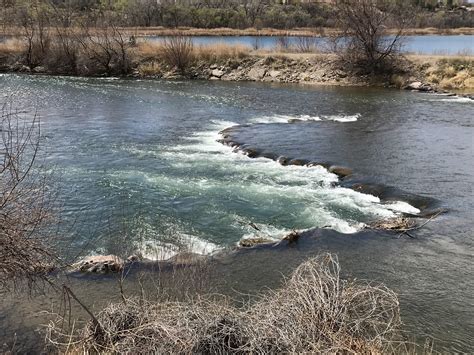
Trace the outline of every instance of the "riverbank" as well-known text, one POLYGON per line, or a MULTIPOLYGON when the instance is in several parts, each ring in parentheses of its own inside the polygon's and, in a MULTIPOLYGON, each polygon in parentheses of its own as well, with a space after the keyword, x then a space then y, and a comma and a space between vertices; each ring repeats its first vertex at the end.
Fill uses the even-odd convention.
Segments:
POLYGON ((91 57, 79 51, 74 57, 74 63, 64 57, 64 53, 54 50, 46 57, 29 66, 25 62, 25 48, 23 43, 18 40, 10 40, 0 44, 0 72, 13 72, 39 74, 88 76, 129 76, 138 78, 185 79, 234 81, 251 81, 275 83, 292 83, 318 85, 357 86, 377 86, 402 88, 430 92, 457 91, 469 95, 474 93, 474 56, 452 56, 406 55, 398 67, 403 69, 391 74, 381 75, 372 75, 354 71, 341 63, 337 55, 329 53, 296 53, 294 49, 283 49, 279 51, 255 50, 245 46, 220 44, 196 46, 189 48, 185 58, 178 59, 187 61, 179 68, 175 65, 177 59, 167 57, 162 43, 140 43, 123 51, 122 56, 127 59, 102 58, 109 52, 91 57))
POLYGON ((474 57, 459 57, 407 56, 404 60, 404 69, 396 74, 376 75, 355 72, 340 63, 337 56, 329 54, 266 53, 262 52, 239 58, 205 58, 197 61, 185 75, 158 61, 151 60, 141 62, 134 71, 134 75, 143 78, 150 78, 177 79, 185 77, 202 80, 247 81, 277 83, 289 83, 311 85, 351 86, 379 86, 427 92, 438 92, 445 93, 453 91, 469 96, 474 93, 474 57))
MULTIPOLYGON (((120 27, 116 28, 128 36, 148 37, 159 36, 174 36, 178 35, 187 36, 265 36, 279 37, 284 36, 296 37, 301 36, 318 37, 335 35, 341 33, 338 29, 330 27, 306 28, 283 29, 267 28, 248 28, 244 29, 226 28, 204 28, 182 27, 171 28, 163 27, 120 27)), ((420 35, 474 35, 474 27, 446 28, 440 28, 428 27, 426 28, 410 28, 405 30, 405 35, 409 36, 420 35)), ((23 32, 23 28, 13 27, 0 29, 0 36, 20 36, 23 32)), ((388 34, 397 34, 397 29, 390 30, 389 28, 388 34)), ((55 29, 49 29, 54 33, 55 29)), ((76 32, 81 32, 78 28, 76 32)), ((75 32, 72 28, 71 32, 75 32)))

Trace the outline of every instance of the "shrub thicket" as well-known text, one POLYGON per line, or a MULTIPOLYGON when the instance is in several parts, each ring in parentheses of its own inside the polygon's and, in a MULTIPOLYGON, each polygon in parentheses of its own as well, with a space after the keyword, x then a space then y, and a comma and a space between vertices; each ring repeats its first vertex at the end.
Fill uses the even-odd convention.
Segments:
MULTIPOLYGON (((188 301, 154 303, 139 299, 124 299, 122 303, 110 304, 75 337, 66 336, 69 345, 75 344, 74 351, 126 353, 204 353, 214 354, 241 353, 265 354, 270 353, 382 353, 391 347, 392 341, 397 340, 400 322, 398 298, 393 292, 382 285, 341 280, 338 260, 328 254, 310 260, 300 265, 280 289, 266 294, 258 300, 242 308, 236 308, 228 298, 201 298, 188 301)), ((55 344, 61 346, 59 323, 51 323, 49 330, 49 339, 55 344)))

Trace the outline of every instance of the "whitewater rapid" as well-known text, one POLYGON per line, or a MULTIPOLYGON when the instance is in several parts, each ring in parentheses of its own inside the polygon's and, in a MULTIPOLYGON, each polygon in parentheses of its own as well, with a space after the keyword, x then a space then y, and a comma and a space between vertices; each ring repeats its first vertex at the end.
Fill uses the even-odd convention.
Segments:
MULTIPOLYGON (((145 150, 138 147, 127 147, 127 151, 138 158, 152 156, 163 161, 173 171, 179 172, 179 177, 164 174, 151 174, 134 171, 128 173, 137 176, 152 188, 157 188, 179 199, 198 199, 206 202, 196 201, 195 209, 204 209, 200 213, 210 218, 229 224, 237 235, 233 240, 261 237, 277 241, 293 230, 305 230, 313 228, 329 228, 345 234, 353 234, 363 229, 369 221, 395 217, 405 213, 417 214, 419 210, 405 202, 382 203, 378 197, 337 186, 338 177, 321 166, 283 166, 268 158, 250 158, 233 149, 218 142, 224 129, 239 125, 233 122, 214 120, 205 129, 186 138, 184 142, 171 146, 160 146, 145 150)), ((144 240, 137 246, 138 252, 151 259, 166 259, 183 250, 200 254, 211 254, 227 245, 224 240, 220 242, 209 241, 207 235, 195 235, 186 230, 175 232, 175 239, 166 241, 144 240)), ((303 117, 273 116, 251 120, 252 124, 273 123, 287 123, 303 117)), ((347 116, 327 116, 326 120, 349 122, 359 119, 360 115, 347 116)), ((318 121, 322 118, 305 117, 309 121, 318 121)))

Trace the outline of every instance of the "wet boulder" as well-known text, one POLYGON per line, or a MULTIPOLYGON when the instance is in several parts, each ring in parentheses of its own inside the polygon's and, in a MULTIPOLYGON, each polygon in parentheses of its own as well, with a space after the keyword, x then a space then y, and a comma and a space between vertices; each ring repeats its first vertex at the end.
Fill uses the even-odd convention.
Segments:
POLYGON ((346 167, 338 166, 332 166, 329 168, 329 172, 330 172, 337 175, 341 178, 343 178, 352 175, 353 173, 352 169, 346 167))
POLYGON ((259 155, 259 151, 253 148, 246 148, 241 151, 246 155, 251 158, 257 158, 259 155))
POLYGON ((300 233, 296 231, 292 231, 292 232, 286 235, 282 240, 288 242, 288 244, 292 244, 295 243, 300 239, 301 235, 300 233))
POLYGON ((250 248, 254 247, 258 245, 267 244, 271 244, 275 241, 269 238, 261 237, 256 237, 248 238, 244 238, 240 240, 238 246, 242 248, 250 248))
POLYGON ((288 158, 284 156, 280 156, 279 158, 278 156, 277 162, 282 165, 284 166, 288 165, 288 164, 291 159, 288 158))
POLYGON ((189 266, 198 264, 207 260, 209 260, 207 256, 190 252, 181 252, 183 253, 179 253, 167 260, 168 263, 178 266, 189 266))
POLYGON ((291 165, 304 166, 309 163, 309 161, 304 159, 294 159, 290 161, 289 161, 288 165, 291 165))

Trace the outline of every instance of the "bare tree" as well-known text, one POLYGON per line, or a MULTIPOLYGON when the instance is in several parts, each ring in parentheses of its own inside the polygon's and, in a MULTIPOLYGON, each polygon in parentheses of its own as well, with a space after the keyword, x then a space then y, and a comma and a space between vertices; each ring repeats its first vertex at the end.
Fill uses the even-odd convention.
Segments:
POLYGON ((48 223, 52 221, 50 210, 51 204, 50 195, 47 190, 46 177, 32 170, 39 150, 40 134, 39 118, 35 115, 31 119, 15 111, 10 103, 3 106, 0 117, 0 132, 1 136, 0 147, 0 288, 7 288, 19 281, 27 280, 30 286, 36 282, 48 280, 47 273, 54 264, 54 255, 47 243, 51 241, 48 230, 48 223))
POLYGON ((20 8, 18 16, 19 18, 19 23, 23 31, 23 37, 26 43, 25 59, 24 59, 26 64, 31 70, 40 65, 47 54, 50 46, 49 17, 46 9, 35 2, 34 4, 20 8))
POLYGON ((412 21, 414 12, 410 11, 411 7, 408 1, 386 0, 337 0, 336 5, 338 16, 338 26, 341 30, 335 41, 337 51, 345 62, 355 68, 362 69, 368 72, 379 73, 393 68, 401 52, 401 46, 405 30, 412 21))
MULTIPOLYGON (((132 44, 122 31, 112 24, 103 23, 102 25, 91 28, 87 25, 82 25, 82 32, 75 37, 89 63, 81 63, 86 65, 92 64, 98 67, 98 71, 104 72, 108 75, 119 74, 127 74, 130 70, 131 66, 129 53, 131 49, 132 44)), ((88 68, 88 74, 93 74, 96 70, 93 68, 88 68)))

